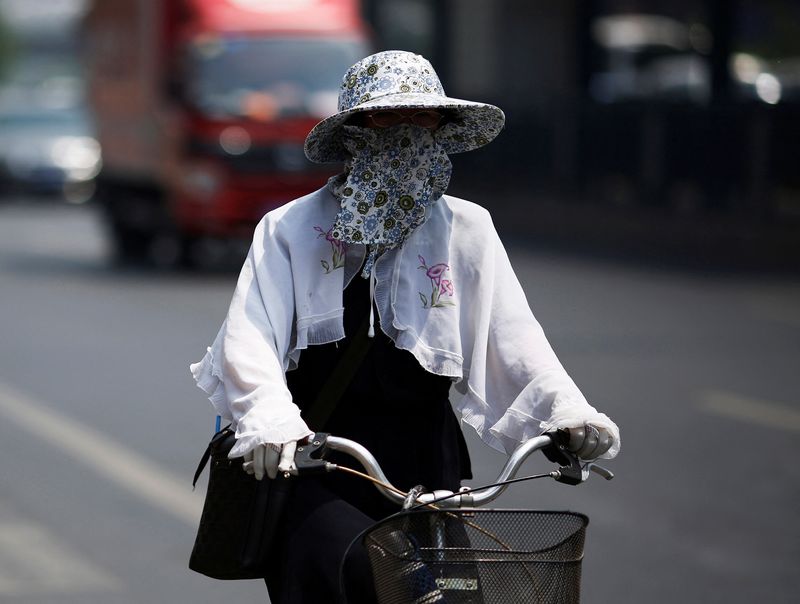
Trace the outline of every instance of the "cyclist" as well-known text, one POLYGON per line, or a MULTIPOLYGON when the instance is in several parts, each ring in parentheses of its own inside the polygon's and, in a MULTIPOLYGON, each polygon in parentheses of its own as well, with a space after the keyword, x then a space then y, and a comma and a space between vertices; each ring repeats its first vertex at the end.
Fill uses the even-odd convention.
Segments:
MULTIPOLYGON (((462 479, 471 477, 469 458, 458 420, 468 423, 493 448, 508 452, 529 438, 561 428, 570 430, 569 448, 585 459, 616 456, 620 446, 619 430, 613 421, 590 405, 559 362, 532 313, 486 209, 446 194, 451 172, 449 154, 474 150, 496 138, 504 124, 504 112, 492 105, 447 97, 431 64, 421 56, 403 51, 384 51, 362 59, 345 73, 340 90, 338 112, 315 126, 306 139, 305 154, 316 163, 344 161, 346 169, 323 188, 267 214, 258 225, 223 325, 203 360, 190 368, 198 384, 209 396, 218 413, 235 424, 237 443, 229 455, 246 457, 245 468, 258 479, 291 469, 296 446, 318 430, 360 441, 371 450, 396 486, 457 490, 462 479), (314 404, 348 362, 351 369, 333 409, 318 426, 312 422, 314 404), (451 384, 460 398, 450 405, 451 384)), ((340 564, 351 539, 372 522, 394 512, 370 484, 332 474, 321 480, 298 480, 266 581, 273 604, 337 601, 340 564)), ((374 602, 363 553, 357 550, 345 568, 351 601, 374 602)))

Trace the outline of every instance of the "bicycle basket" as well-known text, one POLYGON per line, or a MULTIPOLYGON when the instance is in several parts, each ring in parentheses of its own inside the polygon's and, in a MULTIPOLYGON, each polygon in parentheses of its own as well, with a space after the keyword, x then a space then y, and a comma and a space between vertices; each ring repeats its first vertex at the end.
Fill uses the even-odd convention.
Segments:
POLYGON ((379 604, 507 604, 511 602, 543 604, 571 604, 579 602, 581 566, 585 534, 588 518, 582 514, 565 512, 501 510, 420 510, 393 516, 375 525, 363 538, 373 573, 379 604))

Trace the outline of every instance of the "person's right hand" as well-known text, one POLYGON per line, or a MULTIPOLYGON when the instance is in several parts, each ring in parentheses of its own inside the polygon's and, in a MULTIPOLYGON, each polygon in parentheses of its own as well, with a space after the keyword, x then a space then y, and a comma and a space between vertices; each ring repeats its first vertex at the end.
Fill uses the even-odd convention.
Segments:
POLYGON ((590 460, 595 459, 605 453, 614 444, 614 439, 609 430, 604 427, 587 422, 581 427, 567 429, 568 435, 567 449, 580 458, 586 460, 590 460))
POLYGON ((255 476, 256 480, 262 480, 265 474, 271 479, 275 479, 278 473, 288 472, 295 469, 294 457, 297 446, 297 441, 291 441, 283 445, 270 443, 259 445, 254 449, 244 455, 243 471, 255 476))

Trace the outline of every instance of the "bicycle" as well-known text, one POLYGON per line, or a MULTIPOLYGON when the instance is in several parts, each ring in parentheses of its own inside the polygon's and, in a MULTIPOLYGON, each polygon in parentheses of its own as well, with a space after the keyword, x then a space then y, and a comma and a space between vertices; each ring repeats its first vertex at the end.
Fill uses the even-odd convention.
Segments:
POLYGON ((445 491, 423 492, 419 486, 405 493, 391 485, 374 456, 358 442, 317 432, 308 444, 298 447, 295 459, 298 475, 337 471, 352 473, 371 481, 386 498, 402 506, 401 512, 376 523, 360 536, 369 556, 379 604, 506 604, 512 602, 543 604, 573 604, 579 602, 581 566, 588 517, 579 513, 563 511, 480 509, 495 500, 514 482, 549 477, 566 484, 576 485, 585 482, 592 470, 608 480, 614 477, 609 470, 592 462, 583 462, 567 451, 556 436, 542 435, 520 445, 512 454, 495 482, 482 487, 463 487, 457 492, 445 491), (517 478, 516 473, 529 455, 550 446, 555 446, 566 463, 552 472, 517 478), (362 465, 366 473, 329 462, 324 457, 332 451, 348 454, 362 465))

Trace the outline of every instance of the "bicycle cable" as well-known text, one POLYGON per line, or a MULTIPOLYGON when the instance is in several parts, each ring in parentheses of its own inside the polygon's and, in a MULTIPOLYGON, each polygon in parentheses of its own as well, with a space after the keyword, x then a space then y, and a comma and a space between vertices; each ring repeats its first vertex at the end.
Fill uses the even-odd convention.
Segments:
MULTIPOLYGON (((431 507, 438 509, 435 504, 448 499, 482 490, 540 478, 555 477, 555 472, 551 472, 510 479, 491 484, 468 488, 437 498, 429 502, 425 502, 414 505, 410 507, 405 511, 411 511, 423 507, 431 507)), ((405 497, 409 494, 389 484, 374 478, 367 474, 351 468, 337 464, 334 470, 341 471, 354 475, 379 485, 386 489, 396 493, 405 497)))
POLYGON ((362 478, 381 486, 386 489, 394 492, 405 497, 407 493, 389 484, 376 479, 369 475, 346 466, 337 465, 334 466, 336 470, 345 472, 362 478))

